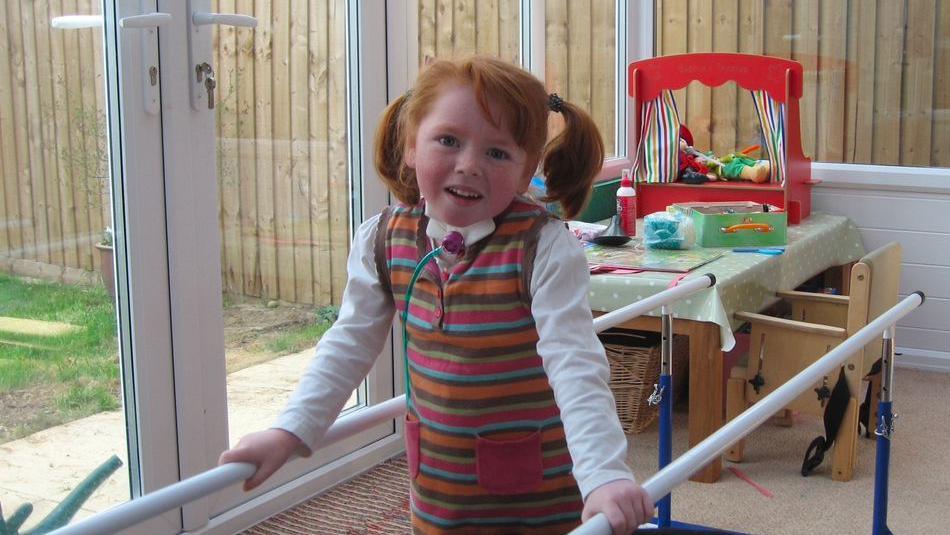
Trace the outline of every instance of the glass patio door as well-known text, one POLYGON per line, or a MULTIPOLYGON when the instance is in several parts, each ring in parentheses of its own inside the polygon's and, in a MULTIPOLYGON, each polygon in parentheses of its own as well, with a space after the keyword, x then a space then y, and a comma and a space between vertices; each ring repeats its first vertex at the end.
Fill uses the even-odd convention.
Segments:
MULTIPOLYGON (((241 0, 158 1, 159 9, 172 15, 177 23, 162 28, 160 49, 171 314, 180 470, 183 478, 214 467, 218 455, 245 434, 271 426, 312 356, 314 346, 335 318, 343 288, 351 236, 361 221, 379 212, 388 200, 382 185, 373 177, 371 142, 377 118, 386 102, 386 84, 365 82, 385 79, 384 2, 241 0)), ((316 492, 397 452, 402 444, 390 423, 302 459, 293 460, 251 495, 234 488, 183 508, 183 528, 227 534, 316 492)), ((391 349, 387 347, 366 382, 354 392, 345 410, 354 411, 394 396, 394 375, 391 349)))
MULTIPOLYGON (((77 520, 177 480, 178 467, 172 383, 163 205, 152 202, 162 190, 161 119, 157 101, 159 85, 147 85, 149 68, 158 66, 156 24, 167 23, 167 18, 131 19, 155 11, 154 2, 70 0, 9 0, 0 6, 0 233, 0 507, 8 529, 24 531, 51 525, 50 511, 60 503, 69 504, 77 520), (88 499, 69 495, 93 472, 101 477, 88 499)), ((144 534, 180 528, 178 511, 138 527, 144 534)))
MULTIPOLYGON (((345 277, 344 260, 355 225, 381 209, 388 199, 370 166, 372 129, 387 97, 385 79, 385 10, 340 0, 277 2, 242 0, 13 0, 0 6, 0 309, 0 509, 9 527, 26 517, 21 530, 32 529, 96 467, 107 476, 74 516, 76 520, 213 467, 219 454, 243 434, 269 425, 322 330, 333 317, 345 277), (194 13, 246 14, 260 21, 257 29, 196 23, 223 20, 194 13)), ((133 533, 229 533, 398 452, 402 443, 390 423, 283 468, 261 491, 249 496, 236 489, 188 505, 133 529, 133 533)), ((368 379, 353 395, 348 411, 388 399, 398 387, 389 347, 368 379)), ((223 17, 224 22, 248 23, 247 19, 223 17)))

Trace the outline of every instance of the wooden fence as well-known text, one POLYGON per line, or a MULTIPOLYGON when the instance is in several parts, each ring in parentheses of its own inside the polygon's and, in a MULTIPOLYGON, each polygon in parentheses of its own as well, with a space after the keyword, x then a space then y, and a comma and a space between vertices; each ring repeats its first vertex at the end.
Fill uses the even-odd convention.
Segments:
MULTIPOLYGON (((545 9, 545 84, 549 91, 556 92, 563 98, 588 110, 600 128, 608 154, 616 154, 615 141, 615 10, 613 0, 546 0, 545 9)), ((519 33, 520 29, 519 1, 515 0, 420 0, 418 13, 419 27, 419 61, 421 66, 426 57, 457 57, 476 53, 494 55, 513 63, 520 63, 519 33)))
POLYGON ((220 189, 220 220, 223 236, 222 258, 224 290, 229 293, 302 303, 338 303, 346 280, 346 261, 350 236, 349 206, 351 197, 347 172, 345 1, 217 0, 212 3, 214 11, 253 14, 259 21, 255 31, 222 27, 216 31, 214 43, 217 78, 218 174, 220 189))
MULTIPOLYGON (((801 114, 804 152, 818 161, 913 166, 950 166, 950 43, 950 0, 657 0, 656 5, 656 53, 662 55, 695 52, 736 52, 769 55, 793 59, 803 64, 805 75, 801 114)), ((731 84, 712 89, 693 84, 675 95, 680 112, 700 148, 725 153, 758 142, 758 125, 748 94, 731 84)))
MULTIPOLYGON (((318 304, 338 302, 344 284, 350 225, 346 149, 344 1, 214 0, 214 11, 253 14, 260 20, 256 31, 221 27, 214 40, 218 90, 218 156, 224 289, 233 294, 318 304)), ((779 0, 660 0, 656 2, 656 44, 658 54, 709 51, 761 53, 795 59, 806 66, 806 86, 802 109, 805 151, 821 161, 950 167, 950 53, 950 0, 857 1, 779 0)), ((93 247, 109 220, 106 176, 101 32, 97 30, 61 31, 50 28, 48 19, 64 13, 97 13, 96 0, 13 0, 0 4, 0 270, 17 261, 84 270, 99 269, 93 247)), ((589 109, 613 148, 613 3, 607 0, 547 0, 546 5, 546 83, 549 89, 589 109)), ((514 0, 423 0, 419 1, 419 58, 483 52, 518 62, 518 2, 514 0)), ((756 141, 759 127, 746 96, 727 86, 711 89, 691 86, 676 96, 698 145, 724 153, 756 141)))
POLYGON ((93 13, 98 3, 91 0, 15 0, 0 3, 0 188, 0 264, 8 269, 19 260, 35 266, 46 266, 84 270, 98 269, 99 260, 92 246, 101 239, 109 220, 107 169, 101 32, 97 30, 66 31, 51 29, 50 18, 65 13, 93 13))

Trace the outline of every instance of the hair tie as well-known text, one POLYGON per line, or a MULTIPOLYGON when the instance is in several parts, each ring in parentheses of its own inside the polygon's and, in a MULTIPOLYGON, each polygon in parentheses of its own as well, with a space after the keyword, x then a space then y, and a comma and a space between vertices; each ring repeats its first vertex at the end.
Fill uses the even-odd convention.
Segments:
POLYGON ((564 101, 557 93, 553 93, 549 95, 548 106, 550 110, 557 113, 561 113, 563 110, 564 101))

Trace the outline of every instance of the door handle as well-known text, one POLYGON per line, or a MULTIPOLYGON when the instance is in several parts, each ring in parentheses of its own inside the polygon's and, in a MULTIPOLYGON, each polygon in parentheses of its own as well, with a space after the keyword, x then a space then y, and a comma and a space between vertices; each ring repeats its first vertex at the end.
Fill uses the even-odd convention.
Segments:
MULTIPOLYGON (((189 22, 189 37, 188 42, 190 66, 197 73, 207 71, 213 73, 213 59, 211 55, 211 37, 212 31, 210 26, 217 25, 229 26, 241 28, 256 28, 258 21, 255 17, 241 14, 210 12, 211 0, 188 0, 188 11, 191 15, 189 22)), ((209 84, 207 79, 197 75, 190 84, 191 103, 194 110, 199 111, 213 108, 213 99, 214 83, 209 84)), ((222 80, 228 79, 225 72, 222 80)))
POLYGON ((143 106, 146 113, 152 115, 157 115, 160 110, 159 75, 159 58, 157 32, 159 27, 171 23, 173 19, 172 14, 160 12, 153 12, 125 17, 119 19, 119 26, 123 29, 141 29, 141 51, 143 99, 143 106))
POLYGON ((136 28, 156 28, 162 26, 171 22, 173 18, 171 14, 159 12, 155 12, 146 14, 130 16, 120 19, 119 24, 123 29, 136 28))
MULTIPOLYGON (((143 78, 142 82, 143 92, 143 106, 146 113, 153 115, 158 115, 160 107, 158 85, 159 76, 158 65, 158 54, 156 33, 158 28, 171 22, 173 18, 171 14, 160 12, 142 14, 124 17, 119 20, 119 27, 125 30, 130 29, 141 29, 141 49, 143 78)), ((68 29, 101 28, 103 24, 103 15, 65 15, 52 18, 51 27, 58 29, 68 29)))
POLYGON ((78 29, 99 27, 103 27, 103 17, 100 15, 65 15, 51 18, 51 26, 56 29, 78 29))
POLYGON ((192 23, 199 26, 206 25, 215 24, 238 27, 256 28, 258 21, 255 17, 239 14, 229 14, 198 12, 194 12, 192 16, 192 23))

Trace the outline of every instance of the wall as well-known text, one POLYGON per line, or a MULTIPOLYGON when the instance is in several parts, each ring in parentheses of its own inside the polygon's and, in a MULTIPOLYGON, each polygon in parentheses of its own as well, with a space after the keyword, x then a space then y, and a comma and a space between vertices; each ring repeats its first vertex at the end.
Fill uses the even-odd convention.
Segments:
MULTIPOLYGON (((950 108, 950 3, 945 0, 830 0, 656 0, 656 55, 705 52, 762 54, 796 60, 804 66, 804 86, 800 110, 804 152, 817 161, 917 166, 950 166, 950 122, 938 111, 950 108)), ((731 83, 712 89, 695 83, 675 93, 681 120, 691 129, 697 148, 724 154, 759 142, 758 124, 747 93, 731 83)))
POLYGON ((898 351, 904 353, 897 363, 927 369, 938 369, 950 372, 950 216, 950 188, 897 187, 882 185, 863 186, 852 183, 833 183, 827 182, 815 188, 813 199, 813 210, 846 215, 859 227, 866 250, 872 250, 891 241, 899 241, 903 247, 901 298, 916 290, 922 290, 927 298, 924 304, 898 324, 895 339, 898 351))

